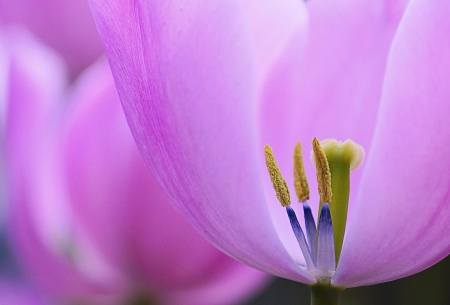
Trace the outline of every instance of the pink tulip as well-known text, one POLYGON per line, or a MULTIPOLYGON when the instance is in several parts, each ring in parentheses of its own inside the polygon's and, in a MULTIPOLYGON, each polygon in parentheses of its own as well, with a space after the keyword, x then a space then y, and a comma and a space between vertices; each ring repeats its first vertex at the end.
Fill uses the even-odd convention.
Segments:
POLYGON ((102 46, 92 18, 87 0, 2 0, 0 3, 0 24, 23 24, 43 41, 62 55, 68 64, 71 76, 74 76, 94 62, 103 52, 102 46))
POLYGON ((228 257, 206 242, 169 203, 168 199, 147 170, 133 140, 125 120, 107 62, 103 59, 86 71, 73 87, 67 90, 62 64, 54 54, 20 31, 7 30, 3 38, 10 61, 9 77, 6 96, 8 102, 5 145, 11 192, 11 235, 19 260, 32 283, 53 300, 60 301, 88 300, 97 304, 112 304, 138 293, 149 294, 163 304, 231 304, 244 298, 266 283, 267 276, 228 257))
MULTIPOLYGON (((450 253, 447 219, 450 212, 449 195, 450 131, 448 127, 450 88, 447 83, 450 76, 449 5, 445 0, 414 0, 410 2, 341 0, 279 1, 120 1, 90 0, 129 125, 139 148, 152 172, 174 204, 208 241, 229 255, 249 265, 272 274, 312 285, 318 280, 298 264, 305 262, 285 214, 277 201, 264 161, 263 148, 266 143, 272 146, 288 185, 292 188, 292 152, 296 141, 309 142, 313 137, 351 139, 363 145, 367 153, 366 164, 353 175, 346 234, 340 259, 334 274, 327 278, 334 286, 351 287, 389 281, 418 272, 437 262, 450 253)), ((317 211, 318 194, 312 192, 310 203, 313 211, 317 211)), ((312 165, 306 165, 310 183, 315 180, 312 165)))

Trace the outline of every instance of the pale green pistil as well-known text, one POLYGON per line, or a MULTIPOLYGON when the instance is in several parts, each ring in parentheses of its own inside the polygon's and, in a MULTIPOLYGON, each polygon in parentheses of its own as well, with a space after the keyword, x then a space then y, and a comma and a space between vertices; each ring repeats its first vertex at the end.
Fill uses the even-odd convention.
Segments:
MULTIPOLYGON (((339 142, 333 139, 321 141, 321 145, 326 155, 331 175, 331 182, 332 196, 329 204, 332 218, 334 234, 334 242, 336 262, 338 264, 342 248, 345 233, 347 218, 349 197, 350 193, 350 170, 356 169, 362 164, 364 157, 364 150, 361 146, 350 140, 343 142, 339 142)), ((323 202, 320 202, 319 214, 322 207, 323 202)))

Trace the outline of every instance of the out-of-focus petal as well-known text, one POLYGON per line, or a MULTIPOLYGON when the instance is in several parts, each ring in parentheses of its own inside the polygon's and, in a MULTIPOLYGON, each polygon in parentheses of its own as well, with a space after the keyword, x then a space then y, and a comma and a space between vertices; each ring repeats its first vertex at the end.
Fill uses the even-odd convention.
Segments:
POLYGON ((448 228, 448 220, 450 213, 450 171, 450 130, 448 120, 450 116, 450 88, 447 83, 450 76, 450 3, 442 0, 413 0, 408 7, 393 43, 389 58, 379 118, 372 148, 361 184, 361 188, 353 216, 350 220, 347 238, 344 243, 341 259, 333 282, 337 285, 354 286, 365 285, 392 280, 418 272, 437 262, 450 252, 450 243, 448 228))
POLYGON ((251 273, 247 266, 228 258, 228 263, 227 272, 223 273, 218 277, 214 278, 200 287, 193 287, 189 289, 165 292, 162 298, 167 304, 204 305, 214 304, 219 305, 235 304, 243 301, 250 296, 268 280, 267 276, 261 276, 263 273, 254 269, 251 273), (255 273, 257 271, 259 275, 255 273))
POLYGON ((119 108, 115 103, 120 103, 114 85, 108 66, 103 66, 103 59, 100 64, 96 64, 85 72, 76 83, 68 99, 68 108, 61 123, 63 131, 60 138, 61 144, 59 153, 62 160, 63 175, 68 194, 68 201, 77 221, 87 232, 108 260, 116 265, 123 261, 123 256, 128 247, 123 244, 126 234, 123 220, 126 212, 131 208, 134 203, 128 200, 132 186, 140 177, 133 181, 132 174, 129 169, 132 162, 132 139, 124 126, 127 122, 123 122, 119 108))
POLYGON ((42 299, 34 292, 27 287, 19 284, 20 283, 15 283, 2 278, 0 281, 0 304, 17 305, 43 305, 44 303, 42 299))
POLYGON ((112 1, 92 0, 91 4, 100 34, 103 40, 128 121, 139 148, 153 173, 173 202, 182 212, 209 241, 228 254, 250 265, 273 274, 308 283, 314 281, 306 272, 302 273, 284 249, 270 223, 270 217, 264 203, 265 199, 259 176, 258 158, 253 86, 255 82, 251 30, 244 10, 238 1, 181 1, 175 4, 171 1, 156 1, 143 3, 136 1, 112 1))
POLYGON ((105 289, 95 277, 95 271, 106 272, 100 276, 109 276, 105 269, 100 270, 96 261, 89 266, 85 254, 92 248, 87 246, 83 251, 77 252, 79 245, 72 243, 67 212, 64 208, 64 189, 60 187, 61 180, 56 170, 58 162, 55 158, 54 149, 52 141, 58 116, 58 104, 66 84, 65 79, 64 66, 61 60, 53 53, 22 31, 16 29, 3 32, 3 41, 9 54, 7 97, 8 106, 5 139, 5 154, 9 186, 9 208, 10 236, 18 260, 30 280, 45 293, 57 299, 64 297, 76 299, 97 294, 107 294, 105 289))
POLYGON ((167 298, 172 304, 226 304, 238 300, 258 287, 266 277, 263 273, 235 261, 216 249, 195 231, 182 215, 171 206, 168 199, 148 170, 137 148, 126 121, 112 77, 108 63, 102 60, 87 72, 78 83, 71 99, 72 106, 66 118, 65 144, 62 150, 70 196, 70 200, 75 216, 93 238, 105 257, 123 270, 138 289, 145 289, 162 298, 167 298), (216 295, 226 290, 227 297, 216 295))
POLYGON ((0 2, 0 25, 20 23, 24 25, 47 44, 62 54, 69 65, 70 69, 71 75, 75 75, 94 61, 103 51, 101 43, 91 15, 87 0, 41 0, 37 1, 21 0, 4 0, 0 2))
MULTIPOLYGON (((4 39, 0 38, 0 129, 2 133, 2 138, 5 127, 6 121, 7 99, 7 92, 9 72, 9 58, 4 39)), ((0 31, 0 37, 2 34, 0 31)))

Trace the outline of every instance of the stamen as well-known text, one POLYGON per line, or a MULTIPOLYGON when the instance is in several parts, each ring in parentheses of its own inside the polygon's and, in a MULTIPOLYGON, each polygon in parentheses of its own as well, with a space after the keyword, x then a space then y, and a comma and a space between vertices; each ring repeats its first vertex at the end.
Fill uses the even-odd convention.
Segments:
POLYGON ((286 205, 286 210, 289 218, 292 229, 300 247, 306 262, 308 271, 309 270, 311 270, 315 269, 315 264, 312 258, 310 250, 306 242, 305 236, 296 216, 295 212, 291 207, 287 206, 286 205))
POLYGON ((285 180, 282 176, 279 168, 277 164, 272 150, 270 146, 266 144, 264 151, 266 161, 266 165, 274 188, 278 199, 282 206, 285 207, 289 206, 291 204, 290 199, 289 191, 285 180))
POLYGON ((311 254, 314 262, 316 265, 317 261, 317 249, 316 230, 316 226, 315 221, 313 217, 312 212, 310 207, 306 201, 304 201, 303 204, 304 217, 307 236, 309 246, 311 250, 311 254))
POLYGON ((304 167, 303 160, 302 151, 302 147, 300 142, 298 142, 295 147, 294 152, 294 183, 297 197, 299 202, 302 202, 309 199, 309 188, 304 167))
POLYGON ((317 265, 317 269, 322 272, 324 276, 328 276, 334 272, 336 267, 334 243, 334 236, 333 231, 332 220, 330 211, 329 207, 327 203, 325 203, 322 208, 320 215, 320 218, 318 226, 318 242, 317 265))
POLYGON ((322 283, 329 283, 336 269, 342 248, 346 225, 350 184, 350 171, 359 167, 364 159, 364 151, 362 147, 350 140, 345 141, 344 143, 331 139, 320 142, 315 137, 312 142, 313 148, 311 156, 317 172, 318 189, 320 197, 317 227, 310 207, 307 202, 309 198, 309 188, 306 177, 302 156, 302 149, 300 141, 296 145, 294 151, 294 181, 296 194, 303 207, 306 235, 301 228, 294 210, 290 206, 291 202, 288 188, 277 164, 271 147, 267 144, 264 149, 266 164, 277 197, 282 206, 285 207, 295 236, 303 254, 308 270, 322 283))
POLYGON ((312 143, 313 147, 314 158, 317 174, 316 172, 318 183, 318 190, 320 197, 321 203, 331 202, 332 197, 331 182, 331 175, 326 155, 321 146, 317 138, 314 138, 312 143))

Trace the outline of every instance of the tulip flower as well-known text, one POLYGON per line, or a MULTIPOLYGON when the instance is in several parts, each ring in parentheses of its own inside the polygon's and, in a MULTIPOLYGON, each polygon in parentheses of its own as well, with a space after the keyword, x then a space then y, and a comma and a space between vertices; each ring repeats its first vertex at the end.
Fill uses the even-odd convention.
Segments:
POLYGON ((84 69, 94 62, 103 52, 102 46, 92 18, 87 0, 4 0, 0 2, 0 25, 22 24, 27 27, 30 31, 63 56, 69 68, 71 77, 74 77, 84 69))
POLYGON ((58 302, 91 302, 95 304, 116 304, 127 300, 136 294, 145 294, 158 304, 232 304, 248 296, 266 282, 267 275, 244 265, 230 258, 205 241, 169 203, 167 197, 147 170, 128 128, 107 62, 102 59, 87 71, 68 91, 61 62, 56 55, 19 30, 7 30, 3 38, 9 57, 7 91, 6 139, 5 143, 11 204, 10 235, 15 247, 17 257, 31 283, 51 300, 58 302))
MULTIPOLYGON (((322 281, 334 289, 379 283, 411 275, 436 263, 450 252, 447 224, 450 207, 448 195, 450 155, 448 143, 450 136, 448 125, 450 88, 446 83, 450 73, 448 33, 450 6, 443 0, 413 0, 409 3, 389 1, 248 1, 117 1, 91 0, 92 9, 111 67, 129 125, 139 148, 152 172, 176 206, 207 240, 229 255, 260 270, 317 287, 322 281), (335 269, 322 279, 300 266, 305 260, 286 216, 277 199, 267 172, 263 151, 266 144, 271 146, 288 187, 293 188, 292 152, 297 141, 308 143, 313 137, 351 139, 363 146, 367 154, 365 164, 352 177, 345 233, 339 260, 335 269)), ((313 191, 309 201, 312 211, 318 211, 319 194, 313 191)), ((315 170, 307 162, 304 167, 310 184, 314 181, 315 170)))

